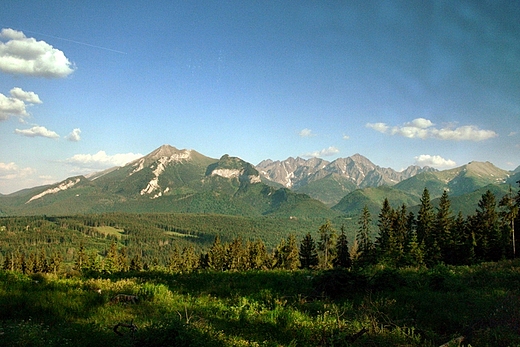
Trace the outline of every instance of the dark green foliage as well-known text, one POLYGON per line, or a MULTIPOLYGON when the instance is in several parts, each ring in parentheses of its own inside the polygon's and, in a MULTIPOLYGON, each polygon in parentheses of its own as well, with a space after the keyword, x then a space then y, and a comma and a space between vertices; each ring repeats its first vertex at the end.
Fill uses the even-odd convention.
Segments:
POLYGON ((344 269, 334 269, 330 270, 324 271, 315 277, 313 281, 315 295, 319 296, 323 295, 330 298, 335 299, 343 298, 347 297, 351 298, 359 294, 364 294, 366 289, 368 288, 368 280, 366 276, 358 272, 344 269))
POLYGON ((309 269, 313 268, 317 266, 319 261, 317 252, 315 242, 310 233, 307 233, 303 239, 300 243, 299 257, 300 261, 300 267, 303 269, 309 269))
POLYGON ((332 267, 333 259, 335 258, 336 242, 337 237, 336 230, 332 226, 331 222, 327 221, 325 224, 321 225, 318 232, 319 234, 319 239, 317 244, 319 259, 319 267, 322 269, 328 269, 332 267))
POLYGON ((335 257, 333 261, 334 268, 344 268, 349 269, 352 265, 352 261, 349 248, 348 241, 347 237, 345 233, 344 226, 341 227, 341 232, 339 236, 336 244, 335 257))

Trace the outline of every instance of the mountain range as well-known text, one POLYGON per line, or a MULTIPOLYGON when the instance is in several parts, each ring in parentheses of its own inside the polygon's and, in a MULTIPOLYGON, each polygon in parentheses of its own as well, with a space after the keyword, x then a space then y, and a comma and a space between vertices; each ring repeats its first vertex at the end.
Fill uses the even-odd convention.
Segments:
POLYGON ((491 189, 497 194, 505 194, 510 184, 515 185, 520 178, 520 167, 513 171, 503 170, 488 162, 472 162, 457 168, 441 171, 428 167, 411 166, 401 172, 378 166, 359 154, 329 162, 318 158, 307 159, 289 158, 283 161, 265 160, 255 166, 236 157, 224 155, 219 159, 211 158, 192 150, 178 149, 169 145, 163 145, 147 155, 123 166, 83 176, 71 177, 56 184, 26 189, 7 195, 0 195, 0 215, 46 214, 51 215, 114 212, 185 212, 253 216, 266 216, 296 218, 333 218, 339 215, 357 214, 364 205, 369 206, 371 212, 377 214, 383 199, 388 197, 391 204, 413 206, 418 204, 424 188, 428 188, 432 200, 439 197, 446 189, 453 201, 453 209, 471 213, 467 208, 474 199, 473 212, 480 197, 480 190, 491 189))

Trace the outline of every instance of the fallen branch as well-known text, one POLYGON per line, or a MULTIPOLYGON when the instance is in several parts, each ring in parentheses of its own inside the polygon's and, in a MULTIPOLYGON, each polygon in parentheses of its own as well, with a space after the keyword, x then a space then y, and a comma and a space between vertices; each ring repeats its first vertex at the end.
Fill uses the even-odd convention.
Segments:
POLYGON ((113 330, 116 334, 120 336, 124 336, 124 334, 118 331, 119 327, 129 328, 132 334, 133 335, 137 330, 138 329, 136 325, 132 322, 129 324, 120 322, 114 326, 113 330))
POLYGON ((354 334, 347 339, 351 342, 357 341, 356 340, 367 332, 368 332, 368 328, 367 330, 364 326, 360 331, 354 334))
POLYGON ((438 347, 447 347, 454 346, 455 343, 457 346, 464 341, 465 337, 464 336, 460 336, 456 338, 455 338, 444 344, 438 347))

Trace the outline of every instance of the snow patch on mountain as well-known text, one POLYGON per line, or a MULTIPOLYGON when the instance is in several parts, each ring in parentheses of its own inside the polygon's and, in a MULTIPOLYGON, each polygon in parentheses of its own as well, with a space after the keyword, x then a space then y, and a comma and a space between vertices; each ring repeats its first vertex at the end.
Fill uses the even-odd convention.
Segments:
POLYGON ((216 169, 212 171, 211 175, 217 175, 226 178, 235 178, 240 176, 241 175, 241 171, 237 169, 216 169))
MULTIPOLYGON (((165 170, 168 165, 175 162, 179 162, 185 160, 189 160, 191 157, 191 150, 185 150, 174 153, 169 156, 164 156, 157 159, 157 165, 153 171, 154 176, 149 182, 146 187, 140 191, 140 195, 151 194, 159 190, 159 193, 155 194, 152 199, 162 196, 161 188, 158 181, 160 176, 165 170)), ((140 166, 129 175, 134 173, 143 169, 144 161, 144 157, 141 162, 135 164, 140 166)), ((153 169, 154 165, 152 164, 149 168, 153 169)), ((165 192, 170 189, 166 188, 165 192)))
POLYGON ((48 189, 43 192, 32 197, 26 202, 26 204, 34 200, 41 198, 46 195, 50 194, 54 194, 68 189, 80 182, 80 178, 76 178, 76 180, 71 180, 73 179, 61 183, 56 187, 48 189))

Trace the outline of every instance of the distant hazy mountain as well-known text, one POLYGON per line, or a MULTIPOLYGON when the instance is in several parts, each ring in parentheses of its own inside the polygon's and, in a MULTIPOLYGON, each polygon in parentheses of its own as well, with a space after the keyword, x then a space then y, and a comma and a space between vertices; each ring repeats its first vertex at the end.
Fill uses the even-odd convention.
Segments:
POLYGON ((435 172, 435 169, 428 167, 411 166, 400 172, 394 170, 390 168, 383 168, 374 164, 367 158, 357 153, 350 157, 337 159, 331 162, 318 158, 304 159, 291 157, 283 161, 264 160, 256 166, 262 176, 266 179, 299 192, 307 194, 331 206, 337 203, 347 194, 359 188, 370 187, 375 187, 383 185, 391 186, 422 172, 435 172))
POLYGON ((322 203, 303 194, 296 193, 284 188, 277 189, 261 182, 260 176, 254 166, 239 159, 225 155, 219 159, 210 158, 192 150, 180 150, 168 145, 164 145, 149 154, 122 167, 114 168, 94 174, 69 178, 57 184, 29 189, 5 196, 0 196, 0 211, 4 214, 61 214, 92 213, 118 211, 129 212, 179 212, 212 213, 253 216, 257 215, 292 216, 300 217, 313 216, 332 217, 338 214, 329 209, 322 203))

